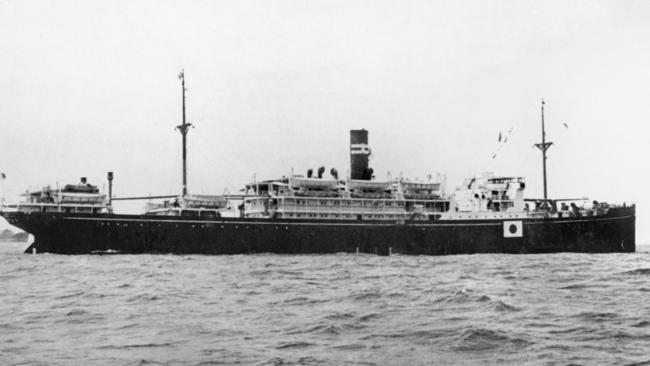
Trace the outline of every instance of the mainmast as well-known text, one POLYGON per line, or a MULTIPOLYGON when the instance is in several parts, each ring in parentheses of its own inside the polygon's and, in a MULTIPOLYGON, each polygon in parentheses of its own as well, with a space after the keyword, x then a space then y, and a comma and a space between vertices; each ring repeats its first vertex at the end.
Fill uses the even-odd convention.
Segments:
POLYGON ((182 182, 182 195, 185 196, 187 195, 187 185, 186 152, 186 137, 188 129, 193 125, 186 122, 186 107, 185 100, 186 102, 185 93, 186 89, 185 87, 184 70, 182 70, 178 77, 181 81, 182 87, 182 124, 176 127, 182 135, 182 157, 183 161, 182 182))
POLYGON ((545 102, 542 98, 541 107, 541 111, 542 133, 542 142, 534 145, 542 151, 543 161, 543 181, 544 195, 544 199, 547 199, 547 186, 546 163, 546 150, 554 143, 550 142, 546 142, 545 135, 544 111, 545 102))

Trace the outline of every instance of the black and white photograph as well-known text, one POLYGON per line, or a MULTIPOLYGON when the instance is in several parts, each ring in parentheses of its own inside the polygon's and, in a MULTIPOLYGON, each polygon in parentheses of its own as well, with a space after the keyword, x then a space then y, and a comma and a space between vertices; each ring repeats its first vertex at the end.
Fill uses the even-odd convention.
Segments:
POLYGON ((650 103, 650 1, 397 0, 0 0, 0 365, 650 365, 650 211, 650 103))

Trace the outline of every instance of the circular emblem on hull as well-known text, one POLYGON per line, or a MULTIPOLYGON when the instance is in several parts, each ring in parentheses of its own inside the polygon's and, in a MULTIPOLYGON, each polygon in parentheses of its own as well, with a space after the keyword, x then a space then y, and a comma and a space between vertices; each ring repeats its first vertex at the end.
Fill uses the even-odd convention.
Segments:
POLYGON ((503 236, 506 238, 523 237, 523 224, 521 220, 515 220, 511 221, 503 221, 503 236))

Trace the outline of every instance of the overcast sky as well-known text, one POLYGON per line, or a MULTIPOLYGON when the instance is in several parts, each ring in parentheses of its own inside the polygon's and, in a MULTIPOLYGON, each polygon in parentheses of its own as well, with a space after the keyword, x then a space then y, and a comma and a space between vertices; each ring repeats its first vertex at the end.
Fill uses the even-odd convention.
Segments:
POLYGON ((528 178, 528 197, 542 196, 541 154, 531 146, 541 139, 540 100, 546 99, 547 138, 555 143, 548 157, 549 195, 555 197, 590 197, 601 201, 638 203, 637 242, 650 244, 650 230, 643 225, 650 219, 650 175, 647 161, 650 157, 650 110, 650 1, 635 1, 73 1, 4 1, 0 1, 0 169, 6 176, 2 193, 12 202, 25 188, 75 182, 84 175, 93 183, 104 185, 107 170, 115 171, 115 196, 180 193, 181 152, 180 135, 174 128, 181 121, 181 89, 177 74, 185 68, 188 92, 188 121, 196 125, 188 134, 189 192, 220 194, 226 187, 233 193, 249 180, 276 177, 324 165, 346 173, 349 168, 349 129, 368 128, 375 172, 380 180, 390 173, 422 178, 437 171, 446 174, 451 189, 465 178, 486 171, 528 178), (498 134, 514 128, 506 144, 498 144, 498 134))

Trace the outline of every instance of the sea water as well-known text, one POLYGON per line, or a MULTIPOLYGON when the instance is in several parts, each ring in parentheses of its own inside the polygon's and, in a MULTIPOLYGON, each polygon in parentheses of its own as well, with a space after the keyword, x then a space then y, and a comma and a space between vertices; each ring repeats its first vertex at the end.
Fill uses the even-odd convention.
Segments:
POLYGON ((0 253, 0 364, 41 365, 213 365, 319 365, 572 364, 577 365, 650 363, 650 252, 628 254, 462 255, 451 256, 293 255, 180 256, 176 255, 73 255, 0 253))

